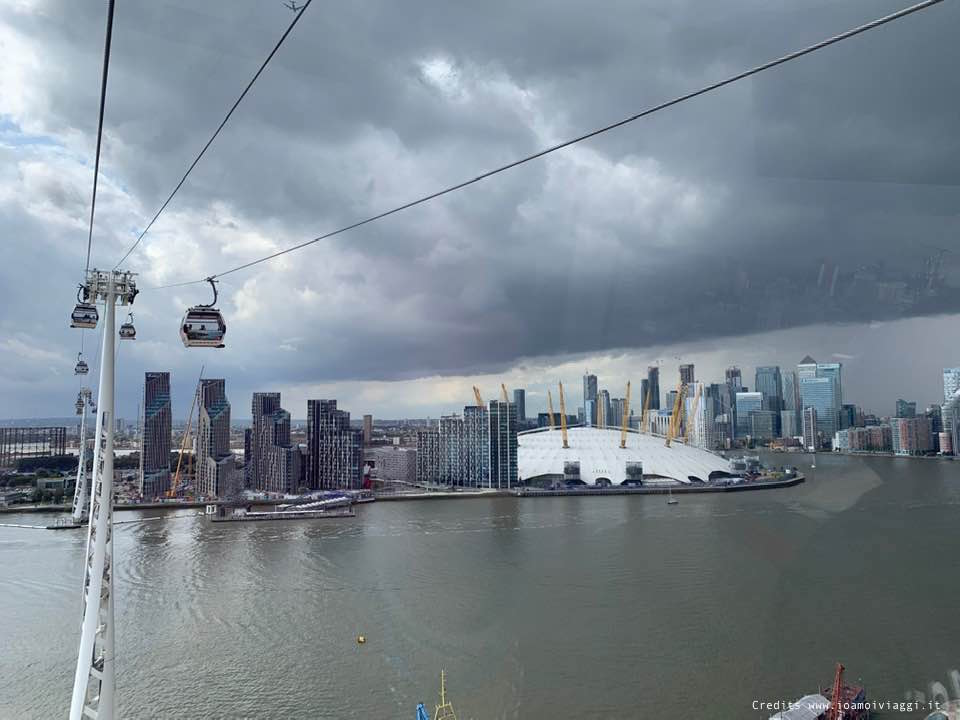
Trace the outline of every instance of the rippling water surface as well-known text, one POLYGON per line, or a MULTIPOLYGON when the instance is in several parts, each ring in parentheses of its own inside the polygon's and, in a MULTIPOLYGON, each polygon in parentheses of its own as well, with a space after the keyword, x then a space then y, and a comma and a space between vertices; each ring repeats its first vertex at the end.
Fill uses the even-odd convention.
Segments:
MULTIPOLYGON (((911 689, 924 690, 960 664, 960 463, 823 457, 809 482, 787 490, 683 497, 675 507, 656 496, 403 502, 365 505, 354 519, 213 525, 198 516, 120 525, 116 530, 117 693, 120 718, 411 718, 418 700, 432 707, 442 666, 460 718, 766 718, 750 708, 753 699, 795 698, 830 682, 834 661, 842 660, 873 696, 898 701, 911 689)), ((0 528, 0 719, 66 717, 79 636, 83 533, 0 528)), ((43 515, 5 515, 0 522, 43 523, 43 515)), ((118 520, 152 516, 122 512, 118 520)))

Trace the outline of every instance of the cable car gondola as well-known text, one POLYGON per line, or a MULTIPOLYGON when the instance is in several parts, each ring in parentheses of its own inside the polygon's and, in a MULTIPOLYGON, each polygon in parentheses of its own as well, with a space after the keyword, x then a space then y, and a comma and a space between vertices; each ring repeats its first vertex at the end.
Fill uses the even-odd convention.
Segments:
POLYGON ((198 305, 188 309, 182 321, 180 334, 185 347, 210 347, 221 348, 225 347, 223 340, 226 330, 226 325, 220 312, 215 306, 217 304, 218 294, 215 282, 212 278, 206 278, 213 288, 214 296, 213 302, 208 305, 198 305))
POLYGON ((136 331, 133 322, 133 315, 130 313, 126 322, 122 323, 119 332, 120 339, 136 339, 136 331))
POLYGON ((83 415, 84 404, 81 394, 80 396, 79 394, 75 405, 76 409, 76 415, 83 415))
POLYGON ((71 321, 70 326, 74 328, 95 329, 98 321, 98 312, 96 306, 88 301, 86 288, 80 284, 77 299, 78 301, 71 315, 71 321))
POLYGON ((75 368, 75 375, 85 375, 89 373, 89 368, 86 362, 82 358, 82 353, 78 353, 78 359, 75 368))

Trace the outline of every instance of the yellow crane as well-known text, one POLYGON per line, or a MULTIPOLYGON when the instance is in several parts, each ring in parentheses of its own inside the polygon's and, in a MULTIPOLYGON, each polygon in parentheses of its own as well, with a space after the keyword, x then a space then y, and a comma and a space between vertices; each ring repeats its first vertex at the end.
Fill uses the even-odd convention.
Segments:
POLYGON ((621 436, 620 445, 621 449, 625 449, 626 447, 628 420, 629 420, 629 410, 631 391, 631 384, 628 380, 626 388, 626 393, 623 411, 621 431, 621 436))
POLYGON ((551 430, 556 430, 555 422, 555 418, 553 406, 552 401, 552 395, 550 390, 548 388, 548 407, 549 421, 551 430))
POLYGON ((181 477, 181 469, 183 456, 190 434, 194 409, 196 405, 203 374, 204 366, 202 366, 198 380, 197 387, 193 399, 187 425, 183 436, 179 453, 176 471, 170 487, 166 494, 170 498, 176 497, 180 489, 181 477))
POLYGON ((648 384, 648 388, 643 399, 643 404, 641 414, 641 432, 646 434, 649 430, 649 414, 652 394, 648 384))
POLYGON ((693 427, 697 422, 699 405, 702 391, 702 383, 698 382, 692 406, 692 410, 688 418, 686 433, 686 444, 691 444, 691 438, 693 427))
POLYGON ((680 417, 686 391, 686 384, 679 382, 670 419, 665 443, 666 447, 670 447, 672 441, 677 435, 681 426, 681 422, 680 417))
POLYGON ((478 406, 482 408, 485 407, 485 403, 484 403, 481 395, 479 390, 477 386, 473 386, 473 390, 475 399, 478 406))
POLYGON ((509 400, 507 390, 504 384, 502 383, 501 382, 501 386, 503 401, 505 403, 509 403, 509 400))
POLYGON ((569 448, 568 442, 565 403, 562 381, 559 383, 560 403, 561 415, 560 417, 562 434, 563 448, 565 449, 569 448))

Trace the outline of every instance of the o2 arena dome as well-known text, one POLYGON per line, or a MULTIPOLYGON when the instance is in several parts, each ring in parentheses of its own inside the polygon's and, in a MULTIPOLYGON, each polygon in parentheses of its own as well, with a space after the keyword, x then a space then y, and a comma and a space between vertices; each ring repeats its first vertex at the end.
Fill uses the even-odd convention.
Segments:
POLYGON ((738 476, 731 472, 729 461, 715 453, 685 444, 681 441, 673 441, 670 447, 666 447, 664 437, 628 431, 625 449, 620 447, 621 430, 617 428, 578 427, 568 429, 568 448, 563 448, 562 430, 541 429, 518 433, 518 473, 523 483, 538 486, 547 486, 559 483, 595 486, 618 485, 659 485, 703 483, 738 476))

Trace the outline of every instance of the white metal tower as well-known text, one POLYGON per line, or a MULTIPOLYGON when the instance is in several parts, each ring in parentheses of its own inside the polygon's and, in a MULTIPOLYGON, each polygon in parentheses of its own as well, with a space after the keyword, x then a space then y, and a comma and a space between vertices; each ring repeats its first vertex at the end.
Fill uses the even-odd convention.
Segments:
POLYGON ((76 523, 80 523, 86 518, 87 504, 87 491, 86 448, 87 448, 86 427, 87 411, 91 404, 92 394, 89 388, 83 387, 80 392, 79 403, 81 414, 81 420, 79 442, 79 460, 72 509, 72 520, 76 523))
POLYGON ((116 304, 129 305, 137 293, 132 272, 91 270, 87 272, 86 289, 91 302, 104 301, 104 321, 93 467, 91 502, 83 586, 83 619, 69 720, 113 720, 115 703, 113 568, 112 517, 113 491, 114 393, 116 304))

